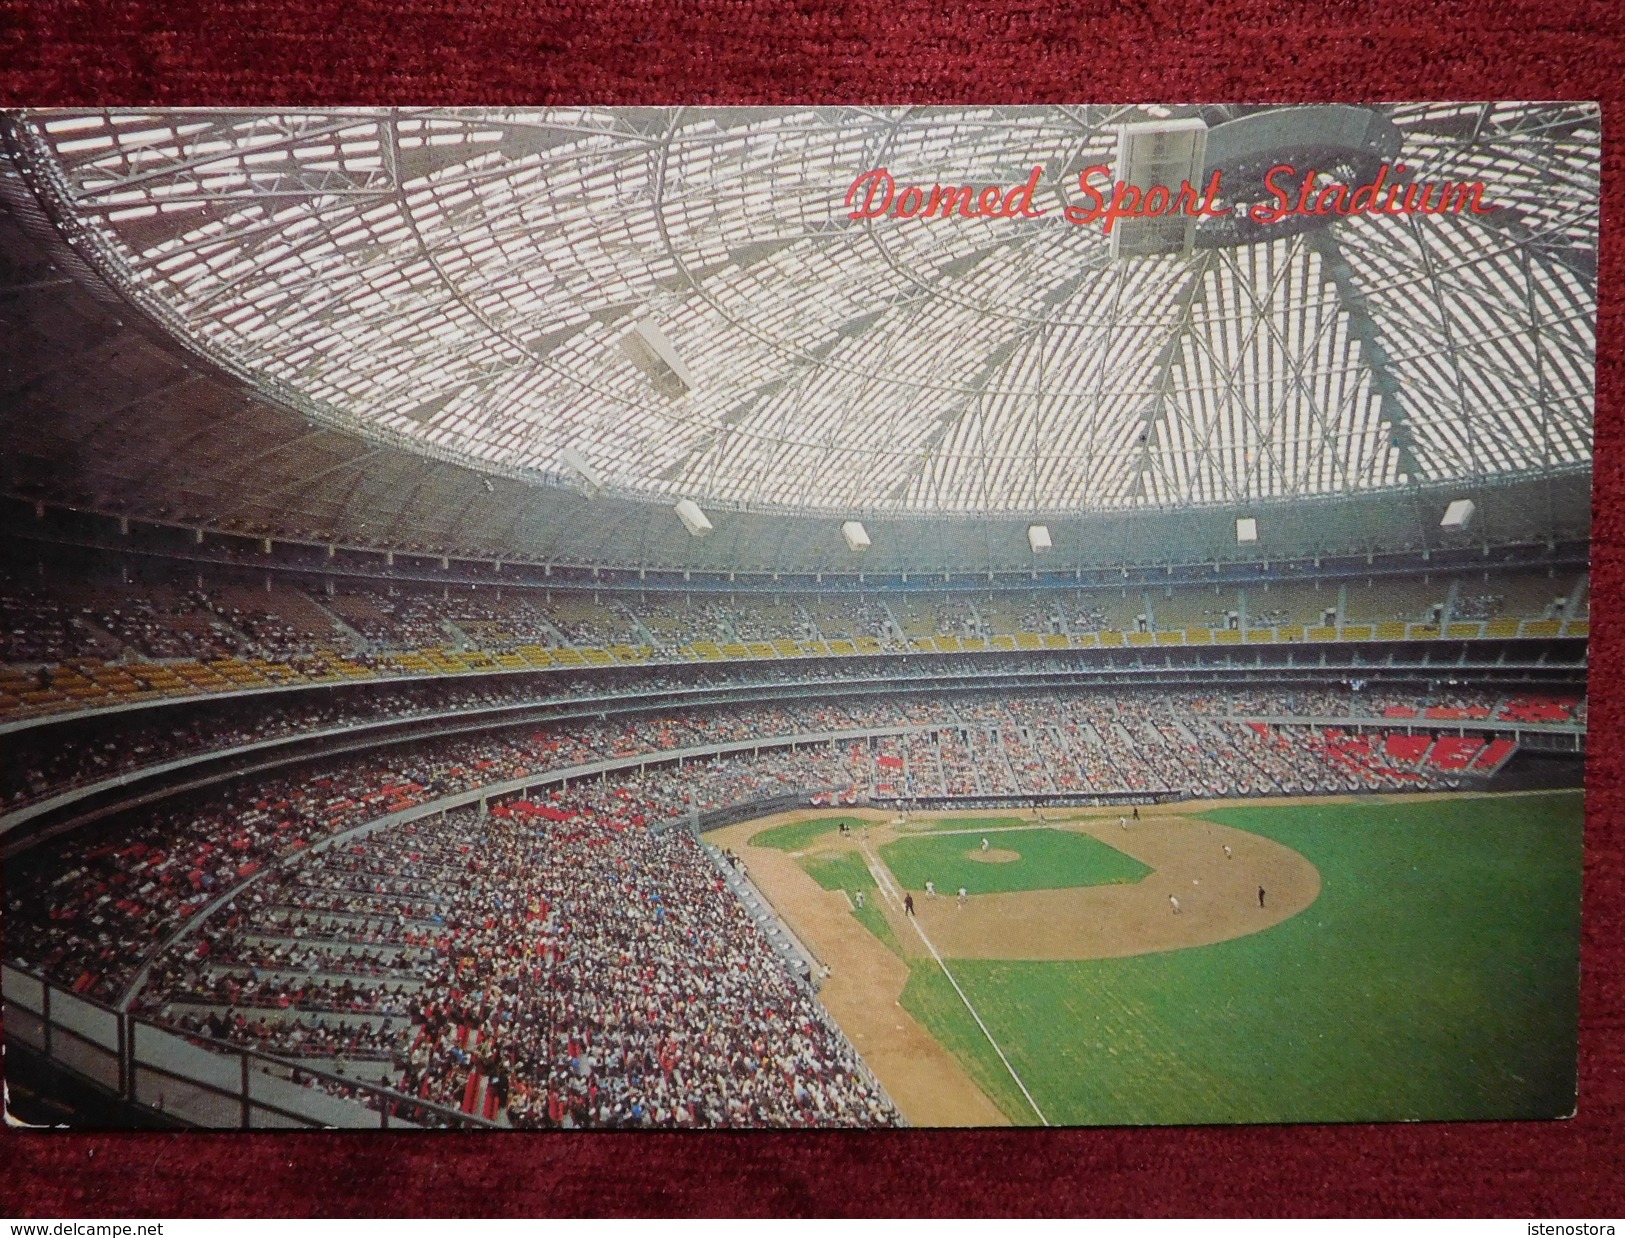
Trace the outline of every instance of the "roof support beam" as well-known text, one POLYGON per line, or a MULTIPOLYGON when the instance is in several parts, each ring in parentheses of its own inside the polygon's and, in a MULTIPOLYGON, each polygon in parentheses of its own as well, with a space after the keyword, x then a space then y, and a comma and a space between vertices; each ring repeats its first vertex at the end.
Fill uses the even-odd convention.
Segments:
POLYGON ((1353 270, 1344 255, 1331 227, 1312 229, 1305 234, 1307 244, 1321 256, 1323 269, 1336 291, 1349 325, 1349 332, 1360 341, 1359 355, 1361 363, 1368 372, 1372 389, 1378 394, 1381 414, 1389 427, 1390 442, 1412 484, 1418 484, 1423 478, 1423 468, 1416 454, 1416 442, 1402 396, 1402 383, 1389 367, 1381 329, 1371 314, 1365 297, 1355 281, 1353 270))

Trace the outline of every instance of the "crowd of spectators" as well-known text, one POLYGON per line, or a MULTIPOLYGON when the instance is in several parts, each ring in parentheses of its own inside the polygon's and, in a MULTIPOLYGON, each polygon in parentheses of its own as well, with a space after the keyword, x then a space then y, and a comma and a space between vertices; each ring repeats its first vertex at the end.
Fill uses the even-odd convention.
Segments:
POLYGON ((549 623, 572 645, 586 647, 637 646, 646 644, 642 630, 629 608, 617 599, 600 602, 562 596, 549 603, 530 602, 533 608, 544 610, 549 623))
POLYGON ((1115 626, 1105 609, 1097 603, 1086 597, 1080 596, 1071 599, 1065 615, 1066 631, 1073 634, 1083 634, 1103 631, 1115 626))
POLYGON ((818 638, 825 640, 851 640, 857 638, 870 638, 891 641, 902 641, 902 633, 884 603, 866 598, 831 594, 823 597, 811 615, 817 630, 818 638))
MULTIPOLYGON (((1396 706, 1394 693, 1341 695, 1328 689, 1272 697, 1266 694, 1055 692, 840 698, 667 710, 530 725, 501 732, 421 740, 254 777, 66 835, 21 852, 7 870, 7 950, 63 982, 105 1000, 118 997, 151 947, 211 902, 262 869, 362 822, 450 794, 503 780, 714 745, 868 730, 900 732, 877 740, 849 739, 740 757, 704 759, 627 776, 628 791, 672 818, 754 798, 821 788, 847 800, 890 794, 951 796, 1176 790, 1203 797, 1454 786, 1461 774, 1393 760, 1378 747, 1355 764, 1324 736, 1343 732, 1326 724, 1281 725, 1260 718, 1354 718, 1349 701, 1360 699, 1369 725, 1388 710, 1425 705, 1396 706)), ((1516 708, 1548 718, 1573 716, 1574 700, 1531 697, 1516 708)), ((388 893, 402 896, 418 879, 403 872, 388 893)), ((181 745, 204 737, 194 730, 169 737, 181 745)), ((1471 702, 1463 690, 1439 699, 1471 702)))
POLYGON ((1046 635, 1064 632, 1060 604, 1054 594, 1037 592, 1012 596, 985 594, 977 596, 975 610, 980 623, 978 635, 1033 633, 1046 635))
MULTIPOLYGON (((240 689, 604 665, 613 662, 713 660, 742 656, 737 644, 751 641, 753 657, 768 657, 758 642, 859 641, 867 654, 912 653, 921 636, 983 637, 995 632, 1088 633, 1149 622, 1106 591, 988 593, 985 618, 969 594, 932 593, 785 595, 537 590, 515 587, 439 588, 346 581, 333 590, 264 579, 261 587, 147 580, 116 584, 67 581, 48 573, 0 577, 0 713, 44 716, 162 697, 202 697, 240 689), (566 645, 608 647, 613 654, 576 657, 558 651, 566 645)), ((1506 603, 1499 595, 1463 593, 1458 614, 1468 618, 1485 599, 1506 603)), ((1250 616, 1254 626, 1283 619, 1286 611, 1259 611, 1250 616)), ((1397 601, 1408 596, 1400 580, 1384 596, 1397 601)), ((1229 622, 1221 609, 1205 616, 1210 624, 1229 622)), ((18 803, 13 787, 4 791, 4 802, 18 803)))
POLYGON ((546 649, 558 647, 564 643, 560 633, 541 609, 521 594, 512 593, 499 597, 460 595, 454 607, 447 607, 453 612, 455 625, 480 648, 496 652, 505 652, 528 646, 546 649))
MULTIPOLYGON (((907 715, 881 701, 849 709, 817 702, 804 705, 750 707, 618 720, 587 721, 508 734, 421 741, 358 757, 333 758, 295 772, 245 780, 191 803, 171 803, 108 826, 90 828, 23 852, 7 866, 7 948, 46 967, 63 982, 103 1000, 117 997, 150 944, 264 864, 374 816, 503 779, 710 743, 890 724, 907 715)), ((728 793, 726 778, 696 796, 702 809, 728 793)), ((780 791, 794 788, 771 769, 765 777, 780 791)))
MULTIPOLYGON (((319 690, 295 695, 239 701, 201 702, 182 713, 166 710, 141 711, 93 718, 68 730, 21 731, 8 738, 6 760, 0 763, 0 815, 52 794, 175 759, 294 735, 428 717, 599 698, 643 698, 655 692, 725 688, 762 680, 761 670, 723 666, 699 666, 644 672, 634 687, 588 671, 540 679, 521 677, 437 680, 407 684, 371 684, 342 691, 319 690)), ((857 681, 874 674, 873 668, 856 665, 797 669, 787 682, 809 687, 857 681)), ((915 667, 922 675, 936 675, 948 668, 941 659, 930 659, 915 667)), ((1046 658, 1048 669, 1062 669, 1063 661, 1046 658)))
POLYGON ((1502 596, 1497 594, 1479 593, 1469 594, 1463 593, 1458 595, 1451 608, 1451 618, 1460 621, 1482 621, 1494 618, 1499 614, 1503 600, 1502 596))
POLYGON ((672 786, 595 785, 497 809, 483 819, 472 808, 358 837, 248 887, 155 965, 140 1008, 188 1035, 266 1052, 515 1127, 871 1126, 895 1123, 895 1113, 811 995, 786 970, 687 832, 643 829, 643 820, 673 811, 672 786), (387 950, 411 959, 401 975, 359 980, 332 968, 334 960, 387 950), (288 951, 267 970, 267 947, 288 951))
POLYGON ((211 614, 200 595, 152 588, 143 590, 131 589, 123 592, 115 604, 106 601, 91 613, 95 623, 127 648, 155 660, 181 659, 203 660, 232 657, 249 651, 248 642, 219 618, 211 614))
POLYGON ((360 634, 372 647, 372 652, 391 650, 415 650, 451 646, 457 642, 441 623, 449 608, 443 597, 418 593, 395 593, 363 588, 346 588, 332 595, 312 594, 313 601, 333 607, 348 626, 360 634))
POLYGON ((569 697, 557 688, 541 696, 533 685, 509 680, 369 686, 365 693, 317 691, 291 697, 202 703, 179 716, 167 709, 113 715, 73 726, 70 731, 21 732, 9 737, 5 762, 0 763, 0 811, 10 811, 45 796, 182 757, 243 746, 270 739, 376 723, 512 706, 569 697))
POLYGON ((743 641, 763 641, 778 640, 811 641, 819 639, 816 625, 801 607, 791 600, 783 600, 764 605, 729 606, 721 608, 737 639, 743 641))
MULTIPOLYGON (((643 697, 654 691, 715 688, 746 682, 742 672, 721 666, 646 676, 635 690, 583 676, 540 684, 522 679, 489 679, 369 686, 365 691, 304 693, 286 700, 203 704, 179 716, 161 709, 89 721, 70 732, 21 732, 10 738, 5 762, 0 763, 0 813, 9 812, 44 797, 184 757, 298 735, 478 712, 562 703, 601 693, 606 699, 643 697)), ((1570 721, 1579 705, 1569 698, 1552 705, 1546 698, 1444 686, 1427 691, 1323 689, 1281 689, 1183 697, 1189 712, 1260 718, 1344 718, 1497 719, 1527 723, 1570 721)), ((945 758, 933 752, 930 763, 953 767, 953 777, 915 773, 925 765, 908 761, 908 783, 952 785, 967 794, 978 785, 993 790, 1003 781, 1000 764, 951 741, 945 758)), ((1027 745, 1048 748, 1058 742, 1052 719, 1029 718, 1027 745)), ((850 668, 844 677, 827 672, 806 682, 824 685, 857 676, 850 668)), ((626 755, 641 741, 622 738, 607 755, 626 755)), ((1034 760, 1030 752, 1005 751, 1005 762, 1034 760)), ((975 721, 977 707, 961 704, 959 716, 975 721)), ((919 708, 914 697, 900 697, 897 709, 919 708)), ((914 721, 941 720, 943 713, 927 711, 914 721)), ((1043 763, 1053 779, 1054 761, 1043 763)))
POLYGON ((103 639, 87 624, 88 614, 80 615, 63 605, 45 588, 7 573, 0 573, 0 664, 58 664, 74 659, 99 655, 104 652, 103 639))
MULTIPOLYGON (((747 594, 574 592, 492 587, 449 589, 340 579, 333 591, 280 584, 256 604, 242 601, 243 586, 145 581, 100 585, 8 572, 0 573, 0 665, 58 664, 80 657, 214 660, 249 655, 287 662, 316 656, 329 647, 349 657, 468 645, 498 653, 526 647, 645 645, 671 649, 696 642, 874 638, 902 648, 910 635, 981 636, 993 631, 1092 633, 1132 623, 1132 614, 1114 613, 1098 591, 997 593, 985 598, 992 624, 982 619, 971 596, 952 593, 832 594, 753 597, 747 594)), ((1466 622, 1494 618, 1508 605, 1504 594, 1463 590, 1452 605, 1452 617, 1466 622)), ((1422 618, 1409 591, 1415 582, 1398 579, 1391 586, 1393 620, 1422 618)), ((1249 624, 1263 628, 1291 619, 1288 609, 1266 607, 1249 613, 1249 624)), ((1209 625, 1224 627, 1240 603, 1234 600, 1204 613, 1209 625)))
MULTIPOLYGON (((755 931, 734 903, 717 891, 685 831, 656 835, 651 824, 791 792, 849 804, 869 797, 1175 791, 1204 797, 1457 786, 1461 773, 1394 759, 1375 738, 1324 725, 1280 725, 1259 718, 1375 717, 1390 709, 1493 707, 1498 698, 1457 691, 1426 699, 1323 689, 1275 694, 1044 692, 783 702, 578 720, 495 735, 430 740, 247 780, 38 844, 7 864, 7 956, 86 995, 117 1002, 160 945, 220 898, 228 901, 154 967, 146 1004, 184 1033, 356 1071, 364 1062, 400 1092, 524 1125, 669 1125, 870 1120, 875 1099, 849 1065, 826 1061, 834 1035, 779 971, 778 989, 761 979, 771 951, 700 945, 705 924, 755 931), (492 818, 454 812, 462 834, 430 820, 323 845, 382 816, 479 786, 556 770, 725 743, 876 729, 894 734, 691 759, 553 787, 539 804, 492 818), (776 994, 772 1013, 720 1000, 735 972, 751 978, 741 992, 776 994), (626 910, 630 920, 559 918, 567 906, 626 910), (652 962, 632 928, 653 923, 664 949, 652 962), (599 872, 624 882, 607 890, 589 884, 599 872), (515 955, 511 934, 523 927, 529 946, 515 955), (639 994, 653 1005, 634 1019, 639 994)), ((1519 709, 1575 712, 1575 701, 1531 697, 1519 709)))
POLYGON ((296 663, 335 652, 348 656, 363 653, 331 617, 320 615, 321 621, 316 627, 296 623, 283 610, 274 610, 263 604, 251 604, 229 600, 218 591, 201 591, 194 596, 207 611, 247 638, 255 655, 275 662, 296 663))
POLYGON ((986 635, 986 629, 971 600, 961 596, 903 595, 893 602, 892 608, 901 624, 904 635, 911 637, 935 636, 976 637, 986 635))
MULTIPOLYGON (((403 684, 373 684, 341 691, 318 690, 293 696, 197 703, 179 717, 171 710, 140 711, 90 719, 70 730, 21 731, 8 738, 5 762, 0 762, 0 815, 46 796, 175 759, 289 736, 444 715, 466 716, 481 711, 574 702, 586 698, 637 700, 656 692, 725 688, 754 681, 750 671, 722 666, 671 669, 643 674, 633 686, 588 672, 540 680, 516 677, 435 680, 403 684)), ((861 667, 798 673, 793 681, 810 687, 860 679, 861 667)))
POLYGON ((639 618, 655 639, 656 647, 664 651, 672 651, 697 641, 730 642, 740 639, 732 621, 732 611, 718 603, 706 601, 681 605, 671 602, 651 600, 638 608, 639 618))

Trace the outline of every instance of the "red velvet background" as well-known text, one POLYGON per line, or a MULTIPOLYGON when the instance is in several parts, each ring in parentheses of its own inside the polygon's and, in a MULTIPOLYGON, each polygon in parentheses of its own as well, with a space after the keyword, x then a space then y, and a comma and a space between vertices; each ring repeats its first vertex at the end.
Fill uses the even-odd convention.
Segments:
MULTIPOLYGON (((1625 256, 1618 227, 1625 185, 1617 128, 1625 114, 1625 5, 1534 0, 1441 7, 1407 0, 1154 0, 1078 7, 1023 0, 971 10, 925 0, 856 0, 849 4, 578 0, 462 4, 454 0, 145 0, 0 0, 0 104, 90 103, 475 102, 637 103, 1251 101, 1580 98, 1603 101, 1605 134, 1592 655, 1601 685, 1625 671, 1613 589, 1625 586, 1619 503, 1625 499, 1625 256)), ((797 1214, 1610 1216, 1625 1214, 1625 923, 1625 750, 1597 742, 1589 770, 1579 1116, 1569 1122, 872 1134, 618 1136, 116 1135, 4 1134, 0 1148, 0 1216, 797 1214)), ((1593 737, 1618 734, 1625 696, 1598 689, 1592 703, 1593 737)))

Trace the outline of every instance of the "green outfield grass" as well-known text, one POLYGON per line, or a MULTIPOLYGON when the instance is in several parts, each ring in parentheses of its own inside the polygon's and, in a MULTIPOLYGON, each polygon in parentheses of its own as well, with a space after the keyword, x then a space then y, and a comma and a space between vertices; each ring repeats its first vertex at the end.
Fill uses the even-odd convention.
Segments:
POLYGON ((922 890, 927 879, 935 882, 939 892, 951 893, 962 887, 975 894, 1075 887, 1139 881, 1152 871, 1148 866, 1087 835, 1043 828, 1034 828, 997 834, 989 839, 993 847, 1020 853, 1020 860, 993 864, 968 857, 979 848, 980 839, 973 834, 947 836, 930 834, 900 838, 879 848, 881 858, 904 889, 922 890))
POLYGON ((831 816, 807 821, 791 823, 769 828, 750 837, 749 841, 751 845, 788 852, 802 850, 822 835, 835 833, 842 820, 855 825, 855 818, 831 816))
MULTIPOLYGON (((1566 792, 1534 796, 1334 805, 1227 808, 1209 818, 1277 840, 1306 856, 1322 873, 1323 893, 1305 912, 1264 932, 1215 945, 1136 957, 1073 963, 950 961, 954 973, 1052 1123, 1085 1124, 1550 1117, 1572 1112, 1575 1087, 1582 795, 1566 792)), ((947 1046, 1014 1121, 1037 1120, 939 970, 918 960, 901 1002, 947 1046)))

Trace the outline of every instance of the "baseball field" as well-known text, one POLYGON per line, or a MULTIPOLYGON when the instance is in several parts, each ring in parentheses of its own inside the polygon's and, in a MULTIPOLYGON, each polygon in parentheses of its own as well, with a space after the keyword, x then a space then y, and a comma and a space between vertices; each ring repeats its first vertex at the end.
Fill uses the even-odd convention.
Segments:
POLYGON ((827 972, 820 996, 909 1120, 917 1125, 1126 1124, 1553 1117, 1575 1110, 1582 794, 1576 791, 1497 795, 1439 795, 1179 804, 1142 810, 1138 821, 1114 809, 902 817, 875 811, 809 811, 731 826, 706 838, 741 855, 751 878, 827 972))

